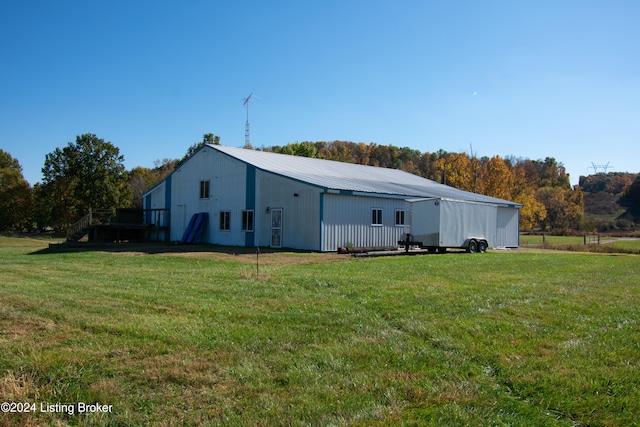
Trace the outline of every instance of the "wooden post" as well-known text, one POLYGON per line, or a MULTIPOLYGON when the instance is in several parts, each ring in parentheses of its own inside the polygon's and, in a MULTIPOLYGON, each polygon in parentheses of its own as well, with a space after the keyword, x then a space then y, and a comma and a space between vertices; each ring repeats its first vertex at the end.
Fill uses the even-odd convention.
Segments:
POLYGON ((260 250, 258 246, 256 246, 256 278, 258 281, 259 277, 259 258, 260 250))

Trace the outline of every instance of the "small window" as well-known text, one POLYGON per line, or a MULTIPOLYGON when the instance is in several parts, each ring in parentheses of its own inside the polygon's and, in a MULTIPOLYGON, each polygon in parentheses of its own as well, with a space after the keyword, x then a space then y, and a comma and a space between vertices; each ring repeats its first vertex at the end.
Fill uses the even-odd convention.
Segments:
POLYGON ((403 210, 396 210, 395 213, 395 225, 397 226, 401 226, 405 225, 405 211, 403 210))
POLYGON ((210 196, 210 183, 209 179, 204 181, 200 181, 200 199, 208 199, 210 196))
POLYGON ((242 211, 242 231, 254 231, 254 211, 250 210, 248 211, 242 211))
POLYGON ((371 210, 372 214, 371 224, 375 226, 381 226, 382 224, 382 209, 376 208, 375 208, 371 210))
POLYGON ((230 212, 228 211, 221 211, 220 214, 220 230, 230 230, 230 212))

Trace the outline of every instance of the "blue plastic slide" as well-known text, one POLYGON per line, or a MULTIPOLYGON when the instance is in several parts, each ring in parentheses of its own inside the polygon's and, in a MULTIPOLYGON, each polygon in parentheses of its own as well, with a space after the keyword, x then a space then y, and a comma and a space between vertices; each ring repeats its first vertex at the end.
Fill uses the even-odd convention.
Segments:
POLYGON ((208 212, 203 212, 201 213, 197 213, 193 215, 185 231, 181 242, 186 243, 193 244, 198 242, 206 224, 208 217, 208 212))
POLYGON ((188 225, 185 230, 185 231, 181 240, 180 239, 181 243, 187 243, 187 239, 191 231, 196 220, 198 214, 194 214, 190 220, 188 225))

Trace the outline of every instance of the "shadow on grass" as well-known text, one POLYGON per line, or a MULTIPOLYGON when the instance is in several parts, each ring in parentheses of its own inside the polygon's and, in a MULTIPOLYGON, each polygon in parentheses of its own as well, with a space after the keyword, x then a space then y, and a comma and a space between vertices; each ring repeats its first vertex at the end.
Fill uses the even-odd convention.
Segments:
MULTIPOLYGON (((238 247, 204 244, 188 244, 153 242, 144 242, 138 243, 130 242, 108 243, 79 242, 75 243, 67 242, 62 243, 51 243, 48 248, 40 249, 29 254, 32 255, 41 255, 78 252, 140 253, 147 254, 182 253, 222 253, 235 255, 246 254, 255 254, 257 249, 254 247, 238 247)), ((259 248, 261 254, 284 252, 309 252, 307 251, 299 251, 288 249, 259 248)))
POLYGON ((352 256, 358 258, 362 257, 363 258, 389 257, 394 256, 416 256, 425 255, 438 256, 450 254, 467 254, 466 250, 453 249, 449 249, 445 252, 432 253, 425 249, 413 249, 407 252, 403 249, 393 251, 368 252, 360 253, 355 253, 345 254, 345 256, 352 256))
MULTIPOLYGON (((110 242, 103 243, 89 242, 63 242, 61 243, 50 243, 48 247, 30 253, 30 255, 43 255, 80 252, 134 253, 138 253, 151 255, 173 253, 177 254, 196 253, 218 253, 234 255, 245 255, 256 254, 257 247, 242 247, 207 244, 188 244, 157 242, 120 242, 116 243, 110 242)), ((443 255, 443 253, 431 254, 426 250, 414 250, 407 252, 403 250, 345 254, 340 256, 363 258, 388 257, 394 256, 443 255)), ((286 248, 277 248, 259 247, 260 254, 291 253, 317 253, 313 251, 286 248)), ((445 254, 466 254, 466 251, 454 250, 448 250, 445 254)))

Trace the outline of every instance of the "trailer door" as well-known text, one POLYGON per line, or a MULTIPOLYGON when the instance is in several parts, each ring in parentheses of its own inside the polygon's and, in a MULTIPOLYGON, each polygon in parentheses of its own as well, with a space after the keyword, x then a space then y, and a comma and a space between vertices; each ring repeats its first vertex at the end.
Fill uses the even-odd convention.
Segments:
POLYGON ((515 208, 498 207, 497 214, 497 224, 496 247, 510 247, 514 248, 519 246, 519 209, 515 208))

